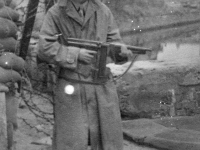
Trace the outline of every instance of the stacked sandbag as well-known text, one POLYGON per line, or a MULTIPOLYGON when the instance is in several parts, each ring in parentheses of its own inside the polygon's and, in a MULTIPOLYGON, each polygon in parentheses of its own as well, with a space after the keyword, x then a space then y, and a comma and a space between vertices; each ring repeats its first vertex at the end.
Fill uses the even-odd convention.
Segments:
POLYGON ((2 0, 0 0, 0 8, 4 7, 5 5, 4 1, 2 0))
POLYGON ((25 62, 23 59, 16 55, 16 52, 18 48, 17 34, 17 31, 18 29, 15 23, 16 22, 17 22, 19 18, 19 14, 13 9, 5 5, 4 0, 0 0, 0 53, 0 83, 15 82, 16 82, 22 79, 21 78, 20 72, 24 69, 25 63, 25 62))
POLYGON ((9 19, 16 22, 17 21, 19 20, 19 15, 16 11, 9 7, 4 5, 0 10, 0 17, 9 19))
POLYGON ((13 53, 9 52, 4 52, 0 57, 0 83, 15 82, 19 81, 21 80, 21 76, 20 73, 25 67, 25 62, 22 58, 18 56, 13 53))
MULTIPOLYGON (((8 6, 13 9, 15 9, 17 7, 17 3, 19 3, 19 0, 6 0, 6 6, 8 6)), ((21 0, 20 4, 22 2, 21 0)))
POLYGON ((19 15, 16 10, 13 10, 13 9, 9 7, 4 4, 4 0, 0 0, 0 51, 4 51, 15 52, 18 44, 17 37, 17 31, 18 29, 16 24, 14 23, 17 22, 19 19, 19 15))

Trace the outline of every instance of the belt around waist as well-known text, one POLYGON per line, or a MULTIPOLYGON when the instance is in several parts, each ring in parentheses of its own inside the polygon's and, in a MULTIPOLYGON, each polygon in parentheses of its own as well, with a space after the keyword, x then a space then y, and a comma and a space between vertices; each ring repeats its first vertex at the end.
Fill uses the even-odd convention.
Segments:
POLYGON ((99 85, 103 85, 107 83, 107 81, 105 82, 100 82, 102 81, 99 82, 95 81, 97 82, 91 81, 87 81, 75 79, 70 78, 66 76, 59 75, 58 77, 59 79, 63 79, 67 81, 75 83, 86 84, 99 85))

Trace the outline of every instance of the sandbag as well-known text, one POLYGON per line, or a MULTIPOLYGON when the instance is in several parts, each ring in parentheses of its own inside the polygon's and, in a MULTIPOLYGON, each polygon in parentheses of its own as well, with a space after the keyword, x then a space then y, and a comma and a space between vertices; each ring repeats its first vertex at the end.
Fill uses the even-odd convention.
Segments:
POLYGON ((5 69, 12 69, 19 72, 23 70, 25 67, 25 62, 22 58, 18 56, 13 53, 8 52, 4 52, 0 57, 0 67, 4 68, 5 69))
POLYGON ((0 45, 0 54, 3 50, 4 52, 4 47, 1 43, 0 45))
POLYGON ((17 34, 17 29, 18 31, 16 24, 10 20, 4 18, 0 18, 0 38, 4 38, 11 37, 16 38, 17 34))
POLYGON ((14 21, 14 22, 19 20, 20 15, 19 14, 16 10, 14 10, 11 8, 7 6, 3 6, 5 7, 0 8, 0 17, 8 19, 14 21))
POLYGON ((12 37, 8 37, 10 38, 2 38, 4 39, 0 38, 0 50, 3 49, 5 50, 3 51, 10 52, 16 52, 16 51, 18 47, 19 41, 16 40, 12 37))
POLYGON ((15 0, 10 0, 12 1, 7 4, 6 5, 11 8, 14 9, 17 7, 17 1, 15 0))
POLYGON ((5 1, 5 5, 7 6, 11 5, 9 4, 14 0, 3 0, 5 1))
POLYGON ((0 0, 0 8, 4 7, 5 5, 4 0, 0 0))
POLYGON ((5 69, 1 67, 0 68, 0 83, 16 82, 17 82, 21 80, 21 75, 17 72, 11 69, 5 69))

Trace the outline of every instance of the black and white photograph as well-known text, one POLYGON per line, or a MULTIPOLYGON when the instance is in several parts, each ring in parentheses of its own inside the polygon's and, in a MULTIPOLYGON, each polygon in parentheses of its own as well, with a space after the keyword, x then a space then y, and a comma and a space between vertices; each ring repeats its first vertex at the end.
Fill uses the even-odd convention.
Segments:
POLYGON ((0 0, 0 150, 200 150, 200 0, 0 0))

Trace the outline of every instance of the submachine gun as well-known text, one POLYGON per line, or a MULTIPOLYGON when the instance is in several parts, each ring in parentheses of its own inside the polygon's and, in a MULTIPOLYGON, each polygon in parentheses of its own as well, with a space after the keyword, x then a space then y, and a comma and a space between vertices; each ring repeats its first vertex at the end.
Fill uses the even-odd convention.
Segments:
MULTIPOLYGON (((121 52, 121 45, 112 43, 103 42, 97 41, 87 40, 72 38, 68 38, 67 41, 67 46, 72 46, 80 48, 84 48, 90 50, 95 51, 98 53, 94 56, 95 61, 93 74, 93 78, 94 82, 105 81, 107 80, 106 71, 106 62, 107 56, 109 56, 113 59, 115 63, 120 60, 121 61, 127 60, 127 58, 122 57, 118 54, 121 52)), ((131 50, 133 54, 146 54, 146 52, 151 51, 153 51, 152 50, 148 48, 126 45, 128 50, 131 50)))

